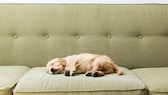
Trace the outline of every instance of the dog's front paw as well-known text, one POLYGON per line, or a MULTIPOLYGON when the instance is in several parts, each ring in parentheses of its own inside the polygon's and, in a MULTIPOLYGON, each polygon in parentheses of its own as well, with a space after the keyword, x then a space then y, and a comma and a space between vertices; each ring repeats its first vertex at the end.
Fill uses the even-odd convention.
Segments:
POLYGON ((64 72, 65 76, 75 76, 75 71, 69 71, 67 70, 64 72))
POLYGON ((93 72, 93 77, 99 77, 99 73, 97 72, 93 72))
POLYGON ((70 71, 65 71, 64 75, 65 73, 65 76, 70 76, 70 71))
POLYGON ((101 71, 96 71, 92 73, 92 76, 95 77, 99 77, 104 76, 104 73, 101 71))
POLYGON ((77 71, 74 71, 76 70, 72 71, 73 72, 69 74, 72 76, 75 76, 75 72, 77 71))
POLYGON ((92 73, 88 72, 84 75, 88 76, 92 76, 92 73))

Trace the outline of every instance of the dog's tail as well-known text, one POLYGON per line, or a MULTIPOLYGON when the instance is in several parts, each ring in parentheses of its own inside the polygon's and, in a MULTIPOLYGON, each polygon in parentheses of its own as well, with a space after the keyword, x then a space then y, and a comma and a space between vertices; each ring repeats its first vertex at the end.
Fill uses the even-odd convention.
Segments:
POLYGON ((122 69, 116 64, 115 63, 113 64, 114 70, 118 75, 123 75, 124 73, 122 69))

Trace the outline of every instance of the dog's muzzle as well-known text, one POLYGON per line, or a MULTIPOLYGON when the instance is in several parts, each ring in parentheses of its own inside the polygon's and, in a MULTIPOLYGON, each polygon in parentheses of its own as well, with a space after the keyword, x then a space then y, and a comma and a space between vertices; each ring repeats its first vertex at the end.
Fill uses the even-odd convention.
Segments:
POLYGON ((55 74, 57 70, 58 69, 53 68, 52 67, 50 71, 53 73, 51 74, 55 74))

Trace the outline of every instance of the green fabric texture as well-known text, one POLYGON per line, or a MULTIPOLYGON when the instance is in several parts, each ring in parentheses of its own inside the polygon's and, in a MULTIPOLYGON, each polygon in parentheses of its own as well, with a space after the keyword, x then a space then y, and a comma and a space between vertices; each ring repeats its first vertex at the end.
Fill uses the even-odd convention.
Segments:
POLYGON ((88 91, 82 92, 82 90, 79 94, 79 92, 49 92, 51 93, 47 92, 42 92, 44 93, 38 92, 35 93, 31 92, 24 93, 22 92, 17 92, 19 93, 15 92, 14 91, 14 95, 148 95, 146 93, 142 91, 142 92, 138 90, 132 90, 134 91, 131 90, 129 91, 90 91, 92 92, 88 91))
POLYGON ((19 80, 29 69, 28 67, 22 66, 0 66, 0 90, 4 90, 12 88, 19 80))
POLYGON ((76 4, 77 5, 69 4, 4 4, 0 4, 0 60, 0 65, 26 65, 32 67, 45 66, 48 61, 49 60, 56 57, 62 57, 74 54, 85 52, 92 53, 105 54, 111 57, 118 65, 129 68, 145 67, 158 66, 168 66, 168 51, 168 34, 168 27, 167 29, 168 22, 167 18, 168 12, 168 5, 119 5, 101 4, 103 5, 95 4, 82 4, 84 5, 76 4))
POLYGON ((168 93, 164 92, 160 93, 162 92, 149 92, 149 94, 147 95, 168 95, 168 93))
POLYGON ((143 91, 145 87, 144 85, 132 72, 125 68, 121 68, 124 70, 125 75, 122 75, 120 76, 116 74, 109 74, 102 77, 94 78, 96 77, 87 77, 83 74, 77 75, 78 76, 69 77, 65 76, 62 74, 55 75, 51 75, 45 72, 45 68, 43 67, 37 67, 35 68, 34 68, 29 71, 22 77, 14 90, 14 93, 29 93, 33 94, 40 93, 64 93, 70 93, 79 92, 84 93, 89 95, 90 94, 91 95, 91 93, 87 93, 90 92, 100 92, 100 93, 104 92, 111 93, 113 90, 115 94, 116 93, 120 93, 121 90, 122 94, 124 93, 122 92, 137 92, 136 95, 144 93, 143 91))
POLYGON ((19 80, 29 69, 28 67, 22 66, 0 66, 0 95, 12 95, 12 92, 14 87, 19 80))
POLYGON ((12 92, 14 91, 10 90, 0 90, 0 95, 13 95, 12 92))
MULTIPOLYGON (((48 61, 56 57, 62 57, 74 54, 82 53, 86 52, 89 53, 104 54, 110 56, 114 62, 120 66, 129 68, 129 69, 151 67, 168 67, 168 26, 168 5, 150 5, 146 4, 129 5, 97 4, 0 4, 0 95, 11 95, 13 88, 21 77, 21 80, 14 90, 14 95, 46 95, 48 94, 53 95, 57 94, 80 95, 89 95, 142 95, 146 93, 144 84, 131 72, 126 68, 122 68, 126 74, 122 76, 118 76, 115 74, 110 74, 100 78, 86 77, 84 75, 80 75, 72 77, 66 77, 63 75, 55 75, 53 76, 45 73, 44 67, 48 61), (28 68, 23 66, 34 67, 42 67, 40 68, 33 68, 24 76, 23 76, 26 71, 28 71, 28 68), (23 65, 21 66, 11 66, 13 65, 23 65)), ((146 69, 139 69, 133 70, 141 80, 142 79, 148 89, 150 95, 168 95, 167 79, 168 79, 166 72, 168 72, 167 68, 148 68, 146 69)))
POLYGON ((167 75, 168 71, 168 67, 161 67, 163 68, 159 67, 161 68, 143 68, 131 70, 145 83, 145 84, 147 88, 149 91, 150 95, 168 95, 168 77, 167 75))

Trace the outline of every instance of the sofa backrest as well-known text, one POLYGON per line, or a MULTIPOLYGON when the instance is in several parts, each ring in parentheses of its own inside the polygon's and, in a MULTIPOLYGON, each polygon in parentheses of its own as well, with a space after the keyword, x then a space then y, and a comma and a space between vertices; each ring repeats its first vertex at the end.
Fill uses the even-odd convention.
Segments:
POLYGON ((41 66, 45 66, 48 61, 53 58, 58 57, 62 57, 67 56, 73 54, 83 53, 85 52, 89 53, 104 54, 110 56, 118 65, 123 66, 130 68, 150 67, 161 66, 168 66, 168 5, 112 5, 108 4, 104 5, 96 4, 74 4, 76 5, 70 4, 0 4, 0 65, 24 65, 32 67, 41 66))

